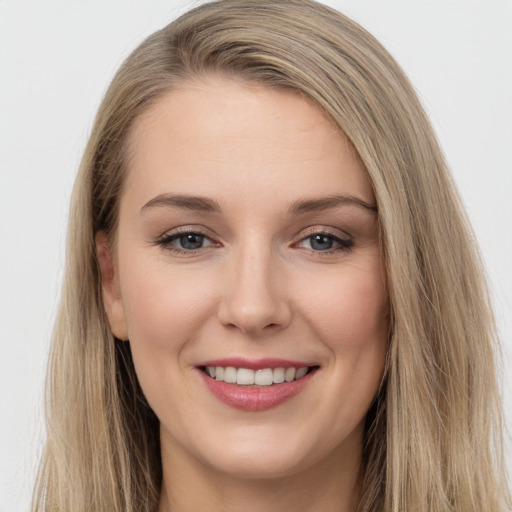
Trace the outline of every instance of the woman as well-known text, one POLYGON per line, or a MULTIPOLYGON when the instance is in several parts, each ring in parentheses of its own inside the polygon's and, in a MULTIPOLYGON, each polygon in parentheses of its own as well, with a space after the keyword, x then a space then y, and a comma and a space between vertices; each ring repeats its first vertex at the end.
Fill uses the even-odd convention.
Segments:
POLYGON ((308 0, 286 2, 221 0, 194 9, 146 40, 127 60, 114 79, 99 110, 76 183, 70 220, 68 261, 61 309, 55 330, 49 374, 48 438, 34 510, 238 510, 285 509, 335 511, 502 511, 509 505, 500 463, 500 410, 493 365, 493 330, 481 268, 468 227, 431 128, 412 89, 399 67, 373 37, 339 13, 308 0))

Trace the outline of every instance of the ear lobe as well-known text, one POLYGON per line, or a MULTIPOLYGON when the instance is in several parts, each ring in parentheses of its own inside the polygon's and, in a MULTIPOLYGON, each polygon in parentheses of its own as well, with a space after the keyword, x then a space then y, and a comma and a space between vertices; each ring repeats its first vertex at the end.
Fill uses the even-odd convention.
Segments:
POLYGON ((115 337, 122 340, 128 340, 128 333, 123 303, 120 292, 119 277, 110 245, 107 233, 102 230, 96 234, 95 240, 96 244, 96 253, 101 275, 102 291, 102 295, 103 301, 110 327, 115 337))

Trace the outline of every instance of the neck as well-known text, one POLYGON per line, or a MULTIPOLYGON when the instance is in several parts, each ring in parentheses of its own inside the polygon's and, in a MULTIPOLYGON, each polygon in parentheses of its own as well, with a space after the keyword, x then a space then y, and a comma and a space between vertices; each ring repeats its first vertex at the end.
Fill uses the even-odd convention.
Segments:
POLYGON ((302 471, 291 475, 269 478, 248 478, 219 472, 187 454, 174 444, 170 445, 164 442, 162 446, 163 476, 162 491, 158 512, 195 512, 199 510, 207 510, 211 512, 262 512, 281 512, 288 509, 297 512, 356 512, 360 500, 362 476, 361 451, 348 450, 341 448, 332 452, 329 457, 302 471))

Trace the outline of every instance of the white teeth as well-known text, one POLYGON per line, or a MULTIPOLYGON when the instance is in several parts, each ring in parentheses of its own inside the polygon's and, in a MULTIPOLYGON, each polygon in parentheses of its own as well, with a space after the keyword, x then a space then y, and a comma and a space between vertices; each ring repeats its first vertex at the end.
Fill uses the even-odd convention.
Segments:
POLYGON ((285 378, 285 369, 283 368, 275 368, 273 371, 273 382, 277 384, 282 383, 284 382, 285 378))
POLYGON ((301 378, 305 376, 307 372, 308 368, 306 367, 302 367, 296 370, 295 378, 296 380, 301 378))
POLYGON ((237 370, 233 367, 226 367, 224 371, 224 382, 229 383, 236 383, 237 381, 237 370))
POLYGON ((257 385, 268 386, 272 385, 273 381, 273 373, 272 369, 269 368, 265 369, 257 370, 255 374, 255 384, 257 385))
POLYGON ((287 368, 285 372, 285 378, 286 382, 290 382, 294 380, 295 379, 296 369, 294 368, 287 368))
POLYGON ((254 371, 254 370, 245 368, 225 367, 219 367, 207 366, 205 370, 208 376, 217 380, 233 384, 251 386, 249 385, 268 386, 275 384, 280 384, 284 382, 291 382, 302 378, 308 373, 308 367, 294 368, 284 368, 282 367, 273 369, 267 368, 254 371))
POLYGON ((236 380, 237 384, 242 385, 253 385, 255 382, 255 373, 252 369, 239 368, 237 371, 237 378, 236 380))

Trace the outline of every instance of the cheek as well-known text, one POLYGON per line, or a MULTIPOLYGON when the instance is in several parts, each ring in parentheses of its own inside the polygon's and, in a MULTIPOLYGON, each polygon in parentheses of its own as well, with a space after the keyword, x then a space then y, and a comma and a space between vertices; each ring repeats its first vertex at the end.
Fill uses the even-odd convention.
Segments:
POLYGON ((363 420, 379 388, 384 370, 388 342, 389 322, 389 303, 385 282, 380 272, 363 271, 363 269, 347 268, 347 272, 342 272, 331 282, 330 293, 317 295, 309 310, 309 322, 314 327, 316 336, 323 342, 330 354, 329 368, 331 378, 326 386, 326 392, 333 395, 336 404, 333 408, 333 423, 341 425, 354 425, 363 420))
POLYGON ((200 333, 211 314, 211 293, 213 286, 203 273, 173 268, 164 260, 160 261, 139 257, 131 251, 129 258, 119 266, 123 275, 121 289, 131 349, 138 380, 150 405, 160 417, 163 412, 186 406, 182 402, 180 397, 188 395, 188 380, 184 377, 189 370, 186 363, 189 359, 187 355, 197 342, 200 333), (174 389, 175 393, 163 392, 167 389, 174 389))
POLYGON ((209 280, 199 272, 193 272, 171 267, 165 261, 140 261, 132 254, 122 267, 121 291, 128 329, 128 333, 132 344, 141 344, 158 352, 176 352, 188 341, 193 340, 196 332, 210 315, 212 286, 209 286, 209 280))
POLYGON ((310 325, 314 326, 318 336, 334 351, 360 351, 371 347, 380 348, 386 344, 389 322, 389 305, 385 282, 380 271, 370 270, 362 268, 349 267, 317 281, 315 289, 307 298, 307 307, 304 307, 310 325))

